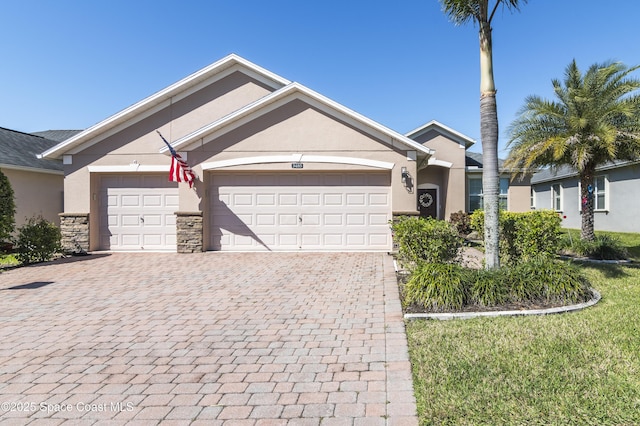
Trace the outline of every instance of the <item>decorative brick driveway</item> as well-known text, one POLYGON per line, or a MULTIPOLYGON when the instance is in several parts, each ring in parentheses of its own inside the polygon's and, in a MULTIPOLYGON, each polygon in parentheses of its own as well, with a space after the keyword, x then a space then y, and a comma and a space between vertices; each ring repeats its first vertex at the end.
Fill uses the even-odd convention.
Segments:
POLYGON ((0 276, 0 424, 116 424, 351 425, 418 425, 404 330, 391 257, 373 253, 207 253, 187 255, 152 253, 120 253, 85 257, 3 272, 0 276))

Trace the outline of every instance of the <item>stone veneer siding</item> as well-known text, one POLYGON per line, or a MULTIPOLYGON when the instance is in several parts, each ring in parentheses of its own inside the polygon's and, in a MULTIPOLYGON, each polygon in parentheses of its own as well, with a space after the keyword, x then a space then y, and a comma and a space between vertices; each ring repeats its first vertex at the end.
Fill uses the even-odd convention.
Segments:
POLYGON ((89 252, 89 213, 59 213, 60 221, 60 226, 62 238, 61 241, 63 252, 68 253, 75 253, 77 254, 89 252))
POLYGON ((194 253, 203 251, 203 217, 202 212, 176 212, 176 225, 177 253, 194 253))

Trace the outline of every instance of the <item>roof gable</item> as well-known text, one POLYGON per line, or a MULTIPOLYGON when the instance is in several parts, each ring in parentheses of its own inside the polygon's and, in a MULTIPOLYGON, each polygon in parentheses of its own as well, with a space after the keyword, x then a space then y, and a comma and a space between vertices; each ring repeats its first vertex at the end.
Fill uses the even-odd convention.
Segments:
POLYGON ((37 157, 37 154, 56 145, 56 141, 47 139, 43 137, 4 128, 0 128, 0 168, 5 168, 30 169, 44 171, 61 172, 63 168, 60 161, 47 159, 41 159, 37 157))
POLYGON ((472 146, 476 141, 473 139, 441 123, 435 120, 433 120, 405 134, 409 138, 414 140, 431 131, 434 131, 464 146, 466 149, 472 146))
MULTIPOLYGON (((295 100, 300 100, 335 118, 336 118, 361 131, 384 141, 389 145, 417 151, 424 156, 433 155, 433 150, 418 143, 324 96, 298 83, 291 83, 260 99, 185 136, 172 142, 172 146, 176 149, 189 149, 191 145, 204 139, 211 140, 235 129, 279 107, 295 100)), ((159 152, 167 152, 169 148, 165 146, 159 152)))
POLYGON ((255 79, 276 90, 286 85, 289 81, 246 60, 234 54, 232 54, 194 73, 156 93, 121 111, 43 152, 39 157, 50 158, 59 158, 65 153, 84 144, 94 144, 108 136, 110 131, 135 123, 167 106, 171 102, 175 102, 227 76, 234 72, 239 71, 255 79))

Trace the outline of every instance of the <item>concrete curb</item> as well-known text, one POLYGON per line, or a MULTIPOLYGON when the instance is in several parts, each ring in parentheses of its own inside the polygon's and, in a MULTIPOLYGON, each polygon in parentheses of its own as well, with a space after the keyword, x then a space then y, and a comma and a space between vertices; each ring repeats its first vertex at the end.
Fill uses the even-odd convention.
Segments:
POLYGON ((404 318, 409 320, 418 319, 448 320, 459 319, 468 319, 484 317, 519 316, 544 315, 558 314, 578 311, 594 305, 600 301, 601 295, 598 291, 592 288, 591 291, 593 295, 592 299, 583 303, 573 305, 544 309, 525 310, 499 311, 474 312, 452 313, 423 313, 405 314, 404 318))
POLYGON ((622 260, 607 260, 593 259, 586 257, 559 256, 560 259, 565 260, 570 260, 576 262, 590 263, 599 264, 608 264, 621 265, 625 265, 633 263, 633 261, 628 259, 622 260))

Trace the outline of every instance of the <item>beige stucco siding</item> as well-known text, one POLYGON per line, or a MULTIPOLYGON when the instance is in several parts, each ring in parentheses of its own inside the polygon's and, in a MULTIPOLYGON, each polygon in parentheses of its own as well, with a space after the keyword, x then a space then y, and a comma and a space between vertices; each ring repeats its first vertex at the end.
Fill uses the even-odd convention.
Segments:
POLYGON ((518 212, 527 212, 531 210, 531 196, 530 177, 526 177, 523 179, 517 178, 510 182, 508 193, 508 205, 509 211, 518 212))
MULTIPOLYGON (((239 158, 297 154, 310 154, 327 156, 350 157, 393 163, 391 177, 393 211, 415 210, 415 196, 407 191, 401 181, 400 171, 402 167, 407 167, 412 176, 416 176, 416 162, 408 159, 406 151, 401 151, 334 118, 299 100, 295 100, 286 104, 212 140, 208 140, 188 153, 191 165, 239 158)), ((359 165, 324 163, 306 163, 303 171, 316 170, 376 170, 376 168, 359 165)), ((271 163, 236 166, 228 170, 276 170, 291 171, 291 163, 271 163)), ((185 204, 184 209, 195 208, 196 204, 189 206, 185 204)), ((197 200, 191 196, 193 204, 197 200)))
POLYGON ((430 148, 435 150, 434 160, 450 163, 452 167, 447 167, 443 165, 429 165, 419 173, 418 184, 424 186, 433 185, 438 187, 440 211, 438 213, 440 219, 448 220, 451 214, 460 210, 465 211, 465 190, 466 182, 465 147, 433 130, 416 137, 416 141, 430 148))
POLYGON ((63 187, 64 177, 60 174, 45 173, 3 168, 2 172, 8 177, 14 192, 16 211, 15 217, 16 227, 23 225, 27 219, 35 215, 41 215, 47 220, 59 226, 59 218, 58 214, 63 211, 63 187))
POLYGON ((144 166, 169 165, 171 157, 157 152, 165 145, 155 131, 159 129, 167 140, 172 141, 208 124, 235 110, 268 94, 273 89, 268 89, 261 83, 239 72, 235 72, 211 85, 174 102, 162 109, 122 128, 97 142, 91 140, 84 149, 80 148, 72 157, 72 164, 65 166, 66 183, 65 192, 65 212, 89 212, 92 192, 87 184, 90 178, 87 166, 120 166, 135 163, 144 166))

